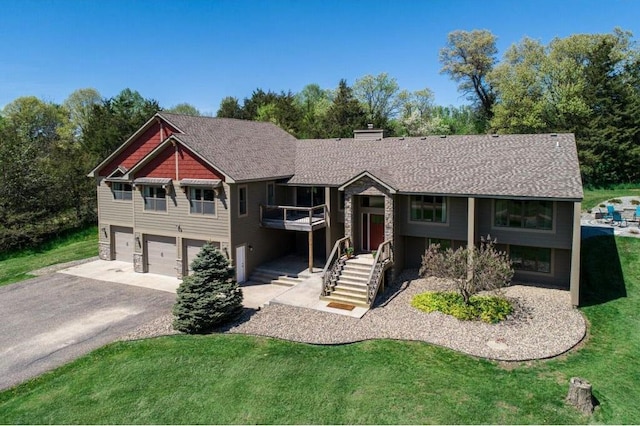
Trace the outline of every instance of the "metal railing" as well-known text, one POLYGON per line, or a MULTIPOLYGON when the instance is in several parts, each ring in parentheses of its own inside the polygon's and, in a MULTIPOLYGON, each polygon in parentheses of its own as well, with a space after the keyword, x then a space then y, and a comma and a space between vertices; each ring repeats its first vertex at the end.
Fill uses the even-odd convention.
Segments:
POLYGON ((286 222, 289 221, 293 221, 310 225, 313 225, 314 219, 319 220, 326 220, 327 208, 326 204, 310 207, 291 206, 271 205, 260 205, 260 221, 261 223, 267 220, 273 220, 286 222))
POLYGON ((384 272, 393 262, 393 252, 391 239, 383 242, 379 245, 374 258, 374 263, 368 278, 367 285, 368 289, 367 294, 367 304, 371 307, 373 304, 378 291, 384 277, 384 272))
POLYGON ((332 250, 323 269, 322 274, 323 283, 322 296, 327 296, 331 293, 332 289, 335 284, 340 273, 340 270, 344 261, 343 255, 346 254, 346 250, 348 247, 352 247, 351 241, 349 237, 345 237, 336 241, 332 250))

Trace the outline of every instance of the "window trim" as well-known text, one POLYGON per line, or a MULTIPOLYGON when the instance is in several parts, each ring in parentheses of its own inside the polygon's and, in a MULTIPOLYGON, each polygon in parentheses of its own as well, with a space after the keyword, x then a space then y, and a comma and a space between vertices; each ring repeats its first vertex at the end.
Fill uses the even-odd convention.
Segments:
POLYGON ((199 217, 216 218, 218 209, 217 202, 217 192, 214 188, 192 187, 188 187, 188 195, 187 197, 189 205, 188 214, 191 216, 199 217), (193 196, 192 191, 199 190, 203 191, 208 190, 212 190, 214 195, 212 201, 200 200, 193 200, 193 196), (193 203, 198 202, 202 204, 212 202, 213 204, 213 214, 204 213, 204 207, 200 213, 192 211, 193 203))
POLYGON ((419 194, 410 194, 407 198, 407 212, 408 222, 418 225, 435 226, 449 226, 450 218, 450 212, 448 206, 450 203, 450 197, 443 195, 419 194), (433 221, 417 220, 412 219, 411 214, 411 204, 413 196, 427 196, 436 197, 441 196, 443 199, 443 204, 445 209, 444 222, 433 221))
POLYGON ((516 244, 508 244, 508 254, 511 261, 511 254, 512 246, 528 248, 545 250, 549 250, 549 272, 533 271, 526 270, 513 268, 515 273, 520 274, 524 274, 532 276, 547 277, 555 277, 555 249, 548 247, 527 246, 523 246, 516 244))
POLYGON ((239 185, 237 189, 237 194, 238 198, 237 207, 238 217, 247 217, 249 212, 248 211, 248 186, 246 185, 239 185), (241 211, 242 202, 241 197, 241 192, 243 189, 245 193, 244 202, 244 208, 245 212, 243 214, 241 211))
POLYGON ((130 203, 133 201, 133 186, 131 182, 112 182, 110 188, 112 193, 113 199, 113 201, 119 202, 130 203), (123 198, 118 198, 116 197, 116 193, 121 193, 123 194, 128 192, 131 194, 131 198, 127 199, 123 198), (118 190, 114 189, 115 185, 121 185, 123 186, 127 185, 131 188, 129 192, 124 189, 118 190))
POLYGON ((142 187, 143 209, 143 213, 160 214, 164 214, 164 215, 168 214, 168 201, 167 201, 170 197, 168 193, 167 189, 163 188, 162 185, 146 185, 142 187), (147 205, 146 200, 147 198, 151 198, 154 200, 161 199, 165 199, 165 209, 163 210, 151 209, 147 209, 147 205), (146 192, 148 188, 159 188, 165 190, 165 197, 161 198, 153 197, 147 197, 146 192))
POLYGON ((492 203, 491 218, 491 229, 495 229, 496 231, 517 232, 525 232, 549 234, 556 234, 557 214, 557 202, 550 200, 522 199, 494 198, 492 203), (499 226, 495 225, 496 219, 496 203, 498 200, 517 201, 548 201, 552 203, 552 225, 551 229, 542 229, 521 227, 499 226))

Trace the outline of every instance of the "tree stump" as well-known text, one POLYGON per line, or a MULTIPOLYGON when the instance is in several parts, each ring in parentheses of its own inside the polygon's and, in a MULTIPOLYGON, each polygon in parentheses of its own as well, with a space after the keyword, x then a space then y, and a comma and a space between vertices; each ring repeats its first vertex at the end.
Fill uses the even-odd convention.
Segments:
POLYGON ((570 404, 577 408, 585 414, 589 415, 593 413, 594 407, 591 384, 587 381, 581 378, 573 377, 570 381, 569 391, 566 400, 570 404))

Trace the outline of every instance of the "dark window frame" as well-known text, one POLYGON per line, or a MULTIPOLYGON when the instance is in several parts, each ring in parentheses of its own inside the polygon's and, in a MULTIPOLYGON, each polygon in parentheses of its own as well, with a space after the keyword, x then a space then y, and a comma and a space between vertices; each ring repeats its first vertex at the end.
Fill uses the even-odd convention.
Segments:
POLYGON ((149 212, 167 212, 167 193, 166 189, 160 186, 144 186, 143 190, 144 206, 144 211, 149 212))
POLYGON ((211 188, 204 188, 190 187, 189 190, 190 214, 209 216, 216 216, 216 197, 215 190, 211 188), (206 207, 210 205, 210 209, 206 207))
POLYGON ((494 201, 494 214, 493 227, 528 230, 547 231, 553 231, 554 227, 554 202, 547 200, 520 200, 498 199, 494 201))
POLYGON ((436 195, 411 195, 409 198, 409 220, 415 222, 441 224, 447 223, 447 197, 436 195))
POLYGON ((123 182, 113 182, 111 185, 111 189, 113 196, 114 200, 121 201, 126 201, 124 202, 132 201, 133 188, 131 183, 123 182))
POLYGON ((509 248, 509 254, 514 270, 521 272, 547 274, 552 274, 552 265, 553 251, 551 248, 510 245, 509 248))

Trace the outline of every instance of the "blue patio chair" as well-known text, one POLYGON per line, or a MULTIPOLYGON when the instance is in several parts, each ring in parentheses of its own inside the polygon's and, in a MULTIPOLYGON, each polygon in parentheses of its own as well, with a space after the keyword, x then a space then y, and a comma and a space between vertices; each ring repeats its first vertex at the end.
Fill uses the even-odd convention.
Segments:
POLYGON ((635 210, 633 219, 634 221, 638 221, 640 217, 640 205, 638 205, 637 207, 636 205, 636 210, 635 210))
POLYGON ((622 227, 627 225, 627 220, 622 216, 620 212, 618 212, 614 211, 612 215, 613 219, 612 220, 612 225, 615 225, 617 221, 618 226, 622 227))
POLYGON ((608 222, 614 221, 613 220, 613 214, 615 211, 613 206, 612 205, 608 205, 607 207, 607 211, 606 213, 601 210, 600 209, 602 219, 603 219, 608 222))

